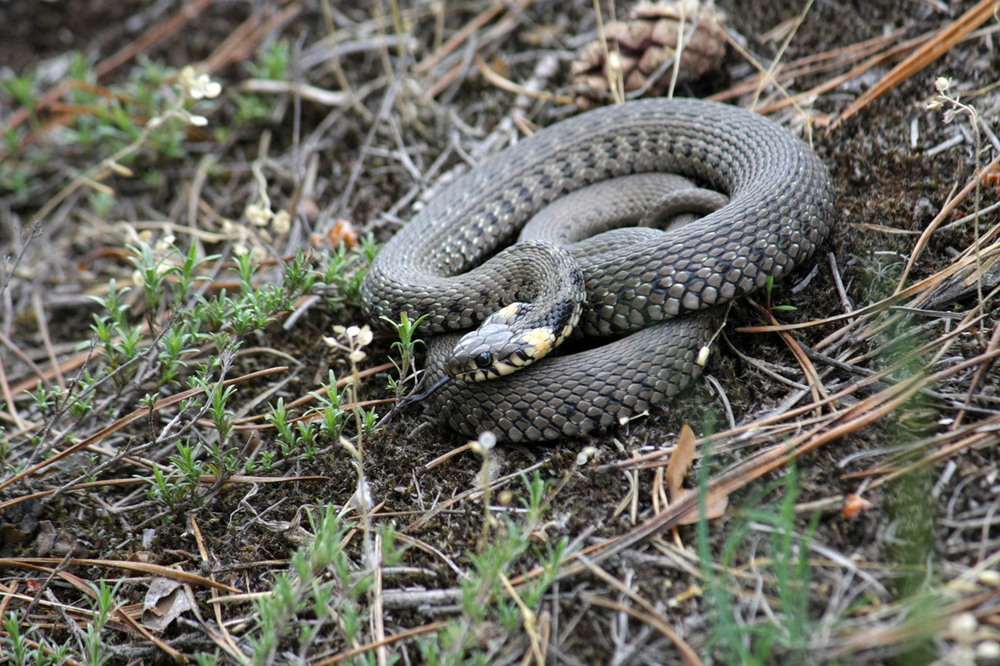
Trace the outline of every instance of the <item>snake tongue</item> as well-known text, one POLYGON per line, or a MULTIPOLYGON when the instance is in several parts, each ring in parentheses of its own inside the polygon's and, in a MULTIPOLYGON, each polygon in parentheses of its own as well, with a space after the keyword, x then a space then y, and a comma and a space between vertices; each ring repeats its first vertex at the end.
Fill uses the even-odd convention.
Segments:
POLYGON ((408 396, 397 403, 396 408, 403 409, 411 405, 424 400, 431 396, 452 379, 450 375, 445 375, 426 390, 420 394, 408 396))

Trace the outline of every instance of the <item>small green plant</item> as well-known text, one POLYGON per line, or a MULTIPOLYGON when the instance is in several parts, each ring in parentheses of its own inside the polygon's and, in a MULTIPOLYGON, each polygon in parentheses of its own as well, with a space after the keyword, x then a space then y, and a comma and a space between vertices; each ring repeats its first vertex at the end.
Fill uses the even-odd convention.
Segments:
POLYGON ((152 470, 152 477, 137 477, 144 480, 149 484, 146 488, 146 493, 149 498, 160 502, 170 508, 174 508, 187 497, 187 491, 180 481, 180 475, 173 472, 164 473, 159 466, 155 466, 152 470))
POLYGON ((751 500, 738 520, 732 526, 716 563, 710 553, 705 505, 707 494, 707 443, 705 455, 699 473, 699 509, 701 516, 696 530, 698 552, 703 576, 706 582, 706 596, 714 613, 713 633, 706 648, 720 650, 724 663, 761 664, 774 663, 776 649, 792 663, 799 663, 808 652, 811 624, 809 617, 810 584, 809 546, 818 524, 819 514, 813 516, 804 534, 795 536, 795 505, 798 494, 798 478, 793 460, 782 479, 762 489, 760 497, 780 489, 785 495, 777 509, 760 505, 759 500, 751 500), (777 588, 773 595, 777 602, 769 621, 762 623, 749 622, 737 611, 731 590, 736 583, 726 575, 755 524, 771 533, 770 554, 771 571, 777 588))
POLYGON ((795 311, 797 308, 791 305, 772 305, 772 293, 774 285, 774 276, 768 276, 765 287, 766 301, 765 310, 768 314, 774 311, 795 311))
POLYGON ((150 477, 140 477, 150 484, 145 490, 150 498, 161 502, 169 508, 174 509, 183 502, 193 502, 197 505, 201 503, 198 493, 202 476, 211 475, 211 471, 200 458, 203 448, 199 442, 193 445, 187 442, 178 441, 175 445, 178 453, 169 459, 173 469, 165 473, 158 467, 154 467, 150 477))
POLYGON ((279 398, 277 403, 264 418, 274 427, 279 439, 280 453, 283 458, 288 458, 294 455, 300 455, 307 460, 313 458, 318 451, 316 440, 316 430, 310 420, 300 420, 293 424, 290 420, 283 398, 279 398))
POLYGON ((106 663, 112 658, 113 654, 108 648, 104 635, 104 630, 111 617, 117 610, 120 605, 115 600, 120 583, 111 588, 102 580, 96 585, 89 583, 94 593, 92 622, 87 625, 83 638, 84 652, 86 656, 87 663, 93 666, 101 666, 106 663))
POLYGON ((359 247, 350 248, 345 244, 341 243, 333 250, 324 254, 321 260, 326 264, 319 267, 323 276, 321 282, 327 287, 324 291, 324 302, 326 307, 335 312, 347 305, 358 305, 360 301, 360 289, 366 268, 378 253, 379 249, 372 235, 368 234, 360 239, 359 247))
POLYGON ((164 332, 159 341, 159 356, 161 371, 157 379, 158 386, 166 386, 179 383, 181 376, 189 365, 183 358, 188 355, 193 355, 197 353, 196 341, 198 336, 196 328, 197 322, 193 321, 188 323, 172 327, 164 332))
POLYGON ((564 538, 542 550, 532 546, 531 535, 542 522, 550 486, 536 470, 531 477, 521 477, 529 496, 522 503, 526 511, 524 521, 515 521, 505 514, 501 515, 491 539, 480 541, 480 552, 467 554, 473 567, 461 581, 461 614, 438 633, 419 642, 422 660, 428 663, 450 664, 491 663, 494 655, 483 651, 483 637, 496 631, 497 625, 510 634, 522 635, 526 626, 531 626, 567 552, 568 541, 564 538), (542 562, 543 574, 530 582, 520 591, 518 600, 509 584, 509 571, 532 548, 535 558, 542 562))
MULTIPOLYGON (((370 572, 360 572, 343 548, 346 526, 341 526, 335 506, 327 505, 317 520, 310 512, 309 519, 313 534, 309 544, 292 554, 290 571, 276 576, 270 594, 253 602, 257 613, 257 627, 249 637, 251 663, 262 665, 274 663, 280 644, 290 637, 293 626, 297 631, 296 649, 304 657, 308 654, 310 643, 324 631, 338 631, 347 646, 362 643, 367 624, 366 596, 373 579, 370 572)), ((397 561, 401 554, 392 552, 392 558, 397 561)), ((387 541, 393 545, 394 537, 387 541)))
POLYGON ((332 441, 337 441, 341 434, 345 418, 345 412, 341 409, 342 395, 337 388, 337 381, 332 369, 328 374, 328 383, 324 384, 321 392, 315 392, 311 394, 317 399, 321 406, 318 410, 320 413, 321 433, 332 441))
POLYGON ((15 664, 20 665, 29 664, 29 657, 33 652, 29 644, 29 636, 34 632, 35 627, 27 626, 22 633, 20 614, 15 612, 5 613, 2 622, 2 626, 6 635, 0 638, 0 642, 4 647, 4 654, 15 664))
MULTIPOLYGON (((247 67, 252 78, 277 81, 286 81, 291 60, 291 51, 288 43, 282 40, 274 43, 265 51, 259 54, 255 62, 248 62, 247 67)), ((254 94, 245 93, 239 95, 236 99, 237 110, 236 121, 239 125, 267 120, 273 110, 273 105, 266 99, 254 94)))
POLYGON ((258 78, 282 81, 286 80, 291 59, 291 54, 288 42, 280 40, 275 42, 265 51, 258 55, 257 62, 248 63, 248 67, 253 77, 258 78))
POLYGON ((173 255, 177 254, 176 248, 169 244, 166 252, 156 253, 148 243, 141 243, 137 246, 128 246, 133 255, 129 259, 135 268, 135 282, 142 286, 144 296, 147 321, 153 326, 157 318, 159 306, 166 293, 165 286, 170 277, 180 272, 180 268, 172 261, 173 255))
POLYGON ((290 263, 285 263, 285 276, 283 286, 285 291, 292 295, 311 292, 315 284, 318 277, 313 271, 309 270, 309 268, 306 256, 302 251, 298 251, 290 263))
POLYGON ((270 413, 265 416, 266 421, 271 424, 274 428, 278 436, 281 449, 281 453, 283 457, 288 457, 292 455, 295 449, 296 439, 295 431, 288 421, 287 414, 283 398, 279 397, 276 405, 270 408, 270 413))
POLYGON ((1 626, 6 635, 0 637, 0 656, 5 663, 10 663, 16 666, 60 666, 68 662, 71 653, 69 644, 54 645, 45 637, 38 634, 36 626, 28 625, 22 628, 22 613, 8 611, 3 617, 1 626))
POLYGON ((0 85, 19 104, 28 112, 34 124, 38 122, 35 116, 39 94, 38 87, 38 79, 34 72, 30 72, 23 75, 9 78, 0 85))
POLYGON ((220 663, 220 656, 217 648, 213 653, 197 653, 192 656, 196 664, 200 666, 215 666, 220 663))
POLYGON ((397 395, 401 395, 406 392, 405 380, 413 369, 413 361, 416 344, 423 344, 421 340, 415 338, 416 329, 426 316, 422 316, 416 320, 411 322, 406 312, 401 312, 399 322, 395 322, 386 317, 380 318, 395 329, 400 340, 391 344, 393 348, 399 353, 400 359, 399 363, 394 359, 390 359, 397 371, 398 379, 390 376, 388 388, 397 395))

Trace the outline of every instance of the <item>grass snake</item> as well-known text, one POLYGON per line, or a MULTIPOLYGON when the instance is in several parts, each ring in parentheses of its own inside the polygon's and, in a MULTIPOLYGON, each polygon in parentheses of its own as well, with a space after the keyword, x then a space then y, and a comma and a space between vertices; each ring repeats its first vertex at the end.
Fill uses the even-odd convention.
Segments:
MULTIPOLYGON (((770 120, 735 106, 690 99, 650 99, 594 110, 557 123, 495 155, 445 187, 390 240, 371 265, 362 284, 362 309, 369 320, 425 317, 420 331, 436 334, 429 342, 427 373, 432 380, 464 364, 486 381, 448 381, 430 397, 432 409, 453 428, 469 436, 489 430, 506 441, 551 440, 622 422, 680 391, 701 370, 695 358, 717 328, 717 305, 763 286, 808 258, 832 226, 832 190, 827 170, 808 145, 770 120), (640 201, 631 209, 651 210, 676 194, 641 194, 652 188, 624 186, 632 174, 677 174, 729 197, 722 207, 675 229, 608 230, 588 241, 575 237, 577 222, 600 204, 597 189, 640 201), (529 346, 512 349, 509 336, 496 344, 506 351, 483 352, 521 306, 534 308, 528 328, 512 337, 529 346), (614 337, 605 344, 575 343, 584 350, 566 354, 554 353, 524 368, 572 332, 570 338, 614 337), (459 336, 449 332, 471 330, 492 317, 459 363, 455 358, 459 336), (556 209, 551 226, 528 223, 548 206, 564 196, 575 202, 556 209), (488 368, 506 354, 515 358, 499 373, 488 368), (518 237, 525 227, 542 227, 530 238, 518 237), (559 314, 546 314, 548 306, 562 306, 559 314)), ((599 231, 627 223, 603 223, 599 231)))

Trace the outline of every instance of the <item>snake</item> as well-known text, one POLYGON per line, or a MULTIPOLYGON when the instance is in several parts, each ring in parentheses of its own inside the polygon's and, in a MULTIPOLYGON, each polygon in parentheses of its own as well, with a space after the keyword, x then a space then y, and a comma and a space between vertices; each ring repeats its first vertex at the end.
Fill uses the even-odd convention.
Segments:
POLYGON ((369 266, 360 289, 363 314, 372 322, 420 320, 419 331, 429 335, 426 374, 439 388, 428 397, 429 409, 450 427, 468 437, 493 432, 501 442, 534 442, 574 436, 626 422, 682 391, 702 370, 703 355, 719 329, 722 305, 762 287, 806 261, 833 228, 833 195, 830 174, 810 145, 776 122, 740 107, 706 100, 653 98, 595 109, 564 119, 504 149, 446 185, 387 242, 369 266), (706 214, 683 224, 624 226, 648 217, 642 212, 671 207, 690 190, 706 214), (589 239, 579 238, 578 222, 616 198, 639 200, 618 221, 597 223, 599 233, 589 239), (664 186, 665 194, 643 183, 662 174, 681 176, 691 187, 664 186), (703 189, 723 194, 725 203, 704 204, 703 189), (546 215, 562 198, 574 201, 546 215))

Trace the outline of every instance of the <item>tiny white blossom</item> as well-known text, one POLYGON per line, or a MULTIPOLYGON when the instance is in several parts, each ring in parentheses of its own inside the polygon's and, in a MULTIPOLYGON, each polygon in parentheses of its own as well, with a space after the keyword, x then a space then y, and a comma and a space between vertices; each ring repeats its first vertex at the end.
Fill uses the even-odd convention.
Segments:
POLYGON ((290 230, 291 222, 291 215, 286 211, 282 210, 274 214, 272 221, 272 225, 275 231, 279 234, 285 234, 290 230))
POLYGON ((254 203, 246 206, 245 210, 245 214, 248 220, 255 226, 262 227, 267 225, 272 215, 271 211, 258 204, 254 203))
POLYGON ((481 456, 486 456, 489 452, 497 443, 497 436, 491 431, 485 431, 479 435, 477 439, 469 442, 470 451, 471 450, 481 456))
POLYGON ((336 325, 332 327, 337 338, 329 337, 324 337, 324 341, 329 347, 338 349, 348 352, 348 358, 353 364, 357 364, 364 360, 368 355, 360 350, 372 342, 374 335, 368 324, 361 327, 354 325, 347 327, 336 325))
POLYGON ((176 239, 174 235, 168 229, 164 229, 164 233, 156 242, 155 248, 158 253, 163 254, 167 254, 170 250, 176 239))
POLYGON ((221 85, 211 80, 208 74, 196 74, 194 68, 189 65, 182 68, 179 77, 180 82, 188 95, 193 99, 212 99, 218 96, 221 92, 221 85))
POLYGON ((938 76, 935 81, 935 87, 939 93, 944 93, 951 87, 952 79, 948 77, 938 76))
POLYGON ((353 325, 346 329, 345 333, 350 340, 356 342, 359 347, 367 346, 373 340, 373 334, 368 324, 361 327, 353 325))

